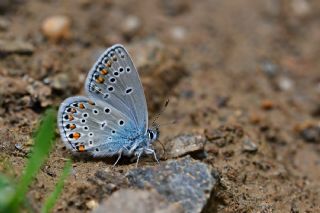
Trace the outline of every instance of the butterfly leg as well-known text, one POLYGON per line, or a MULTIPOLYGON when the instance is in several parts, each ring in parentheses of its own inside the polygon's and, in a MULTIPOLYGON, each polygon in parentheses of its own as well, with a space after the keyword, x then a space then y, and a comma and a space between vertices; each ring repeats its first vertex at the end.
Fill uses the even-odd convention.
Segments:
POLYGON ((140 151, 137 155, 136 168, 138 167, 138 163, 141 156, 143 152, 144 151, 140 151))
POLYGON ((116 161, 113 165, 114 168, 120 159, 122 155, 122 148, 118 153, 118 157, 116 161))
POLYGON ((154 158, 157 162, 159 165, 160 163, 156 155, 156 153, 153 149, 149 148, 146 148, 145 151, 147 154, 153 154, 154 158))

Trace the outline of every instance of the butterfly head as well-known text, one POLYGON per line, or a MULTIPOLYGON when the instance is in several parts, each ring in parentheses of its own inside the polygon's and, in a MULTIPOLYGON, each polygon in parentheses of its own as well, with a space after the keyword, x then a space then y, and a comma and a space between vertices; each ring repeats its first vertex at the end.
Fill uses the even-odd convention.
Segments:
POLYGON ((149 128, 147 131, 149 142, 151 143, 155 141, 159 138, 159 133, 160 135, 159 128, 156 126, 152 126, 154 127, 149 128))

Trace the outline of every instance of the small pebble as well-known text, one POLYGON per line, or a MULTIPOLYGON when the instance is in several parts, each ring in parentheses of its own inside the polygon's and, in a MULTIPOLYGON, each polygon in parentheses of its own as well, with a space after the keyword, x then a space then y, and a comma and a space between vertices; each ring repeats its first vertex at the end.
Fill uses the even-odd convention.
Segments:
POLYGON ((278 85, 280 89, 284 91, 288 91, 292 89, 293 87, 293 82, 290 78, 284 77, 280 78, 278 80, 278 85))
POLYGON ((257 113, 254 112, 249 115, 249 119, 252 124, 257 124, 261 123, 261 122, 263 119, 261 115, 257 113))
POLYGON ((258 149, 257 145, 247 136, 246 135, 243 139, 243 150, 249 152, 256 152, 258 149))
POLYGON ((68 85, 69 87, 70 80, 68 75, 64 73, 60 73, 56 75, 55 75, 52 80, 51 85, 54 89, 59 90, 63 90, 67 89, 68 85))
POLYGON ((292 0, 291 2, 291 6, 294 14, 301 17, 305 16, 309 14, 311 10, 310 3, 306 0, 292 0))
POLYGON ((300 131, 300 135, 306 142, 313 143, 320 143, 320 125, 314 125, 303 129, 300 131))
POLYGON ((128 47, 129 51, 132 55, 135 60, 135 66, 136 66, 138 70, 143 70, 145 66, 146 67, 150 67, 154 69, 154 68, 159 62, 165 53, 164 45, 158 40, 154 38, 152 38, 146 40, 142 42, 136 42, 132 43, 132 45, 128 47))
POLYGON ((170 203, 162 196, 154 190, 151 191, 145 190, 121 189, 110 196, 106 201, 99 205, 99 207, 94 210, 93 213, 117 212, 134 213, 180 213, 184 212, 180 204, 176 203, 170 203))
POLYGON ((190 9, 190 6, 187 1, 181 0, 164 0, 162 1, 161 1, 163 8, 166 14, 170 16, 177 16, 186 12, 190 9))
POLYGON ((177 26, 171 29, 171 34, 172 38, 178 41, 184 40, 186 37, 186 30, 185 28, 180 26, 177 26))
POLYGON ((30 43, 26 41, 20 40, 0 40, 0 54, 5 54, 3 55, 12 54, 32 54, 34 50, 34 46, 30 43))
POLYGON ((90 201, 86 202, 86 206, 90 209, 93 210, 91 209, 96 209, 98 206, 99 205, 97 201, 95 200, 88 200, 90 201))
POLYGON ((226 96, 218 96, 216 99, 216 104, 218 108, 222 108, 227 107, 228 104, 230 100, 230 97, 226 96))
POLYGON ((10 24, 10 22, 9 21, 5 19, 0 17, 0 31, 6 31, 8 28, 10 24))
POLYGON ((204 150, 204 146, 207 140, 205 136, 203 135, 189 134, 185 134, 187 135, 180 135, 166 142, 165 146, 166 154, 167 158, 174 158, 178 157, 194 152, 198 151, 202 151, 204 150))
POLYGON ((121 30, 124 35, 129 38, 133 37, 141 28, 142 24, 141 25, 141 20, 136 16, 128 16, 123 23, 122 28, 121 30))
POLYGON ((276 75, 279 71, 279 69, 278 65, 269 60, 263 60, 260 64, 260 68, 268 77, 272 77, 276 75))
POLYGON ((71 21, 68 17, 61 15, 57 15, 55 16, 47 17, 43 22, 41 28, 41 29, 43 33, 50 41, 57 42, 61 40, 65 40, 70 38, 71 36, 71 30, 70 32, 71 25, 71 21))
POLYGON ((16 145, 15 143, 15 148, 20 151, 24 148, 23 147, 21 144, 17 143, 16 145))
POLYGON ((262 101, 261 104, 261 108, 265 110, 270 110, 274 108, 275 106, 275 105, 273 101, 269 99, 266 99, 262 101))

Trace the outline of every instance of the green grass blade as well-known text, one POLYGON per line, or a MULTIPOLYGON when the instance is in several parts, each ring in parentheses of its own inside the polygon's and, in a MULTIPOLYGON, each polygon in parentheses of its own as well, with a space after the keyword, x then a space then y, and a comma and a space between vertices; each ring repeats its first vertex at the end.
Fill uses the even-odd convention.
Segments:
POLYGON ((5 212, 5 210, 10 203, 14 195, 15 191, 15 190, 12 184, 9 179, 1 174, 0 175, 0 212, 5 212))
POLYGON ((50 109, 46 111, 41 123, 36 133, 34 140, 34 146, 30 157, 28 161, 22 176, 17 186, 15 195, 12 202, 10 206, 11 212, 16 212, 18 209, 20 204, 24 199, 29 186, 37 173, 44 162, 53 146, 54 138, 55 134, 56 114, 55 110, 50 109))
POLYGON ((67 178, 71 171, 72 166, 71 165, 71 160, 68 160, 65 164, 62 174, 59 179, 57 184, 56 185, 54 190, 46 200, 41 210, 41 213, 46 213, 51 212, 51 211, 55 204, 62 191, 64 184, 65 179, 67 178))

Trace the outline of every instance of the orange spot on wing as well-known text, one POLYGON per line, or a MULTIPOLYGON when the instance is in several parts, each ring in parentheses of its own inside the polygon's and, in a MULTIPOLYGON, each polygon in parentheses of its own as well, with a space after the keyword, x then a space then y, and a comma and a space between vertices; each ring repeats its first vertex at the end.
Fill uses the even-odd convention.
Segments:
POLYGON ((68 115, 69 121, 75 120, 74 119, 74 117, 70 114, 68 115))
POLYGON ((80 133, 76 132, 74 133, 73 134, 73 138, 77 140, 78 139, 80 138, 80 133))
POLYGON ((71 131, 72 130, 76 128, 76 125, 75 124, 71 124, 70 127, 71 131))
POLYGON ((83 103, 80 103, 79 106, 80 109, 84 109, 85 108, 83 103))
POLYGON ((99 76, 96 80, 97 83, 102 83, 106 80, 101 76, 99 76))
POLYGON ((80 152, 84 152, 85 150, 85 146, 83 145, 79 145, 78 150, 80 152))
POLYGON ((99 72, 103 75, 104 75, 108 74, 108 70, 107 69, 103 69, 99 72))
POLYGON ((111 61, 107 61, 107 63, 105 65, 109 67, 111 67, 112 63, 111 61))
POLYGON ((96 104, 92 101, 88 101, 88 102, 90 105, 94 105, 96 104))
POLYGON ((77 112, 75 108, 72 108, 71 111, 71 113, 73 113, 77 112))

